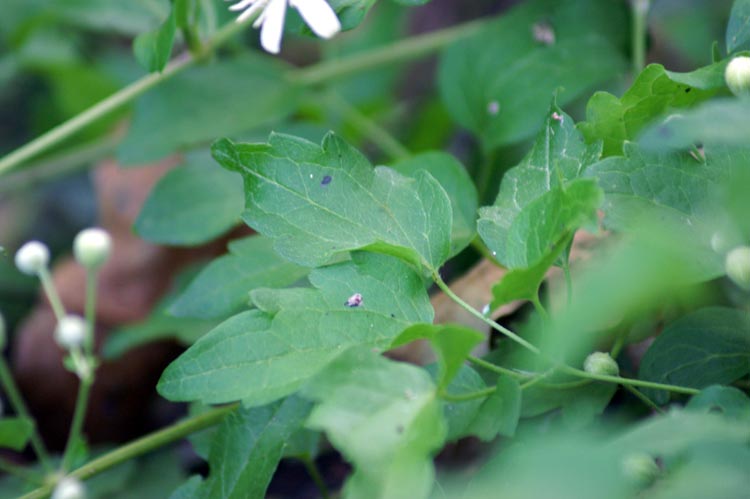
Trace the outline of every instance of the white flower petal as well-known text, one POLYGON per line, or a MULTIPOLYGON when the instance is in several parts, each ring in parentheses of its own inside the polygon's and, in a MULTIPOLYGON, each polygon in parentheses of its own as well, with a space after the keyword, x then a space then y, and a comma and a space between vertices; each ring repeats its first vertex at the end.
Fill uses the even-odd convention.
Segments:
POLYGON ((334 11, 325 0, 290 0, 290 5, 298 10, 303 19, 315 34, 326 39, 331 38, 341 30, 341 25, 334 11))
POLYGON ((242 22, 247 19, 253 16, 259 10, 264 8, 266 2, 260 1, 248 8, 237 18, 237 22, 242 22))
POLYGON ((257 1, 255 0, 241 0, 241 1, 235 4, 230 6, 229 9, 231 11, 236 11, 243 10, 250 6, 251 5, 257 1))
POLYGON ((261 33, 261 44, 266 51, 276 54, 279 53, 283 31, 287 4, 287 0, 270 0, 264 12, 264 18, 261 33))

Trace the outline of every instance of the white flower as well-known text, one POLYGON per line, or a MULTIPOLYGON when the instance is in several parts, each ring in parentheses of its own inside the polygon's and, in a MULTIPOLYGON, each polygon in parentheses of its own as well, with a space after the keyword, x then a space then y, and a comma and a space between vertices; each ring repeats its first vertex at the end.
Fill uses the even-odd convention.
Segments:
POLYGON ((78 262, 85 267, 89 269, 96 269, 102 265, 109 257, 111 250, 111 238, 107 232, 102 229, 96 228, 89 228, 78 233, 74 240, 74 254, 78 262))
POLYGON ((243 11, 236 21, 241 22, 260 12, 259 16, 252 26, 256 28, 261 27, 261 44, 266 51, 276 54, 280 51, 281 40, 283 32, 287 4, 292 7, 297 9, 304 20, 315 34, 326 39, 331 38, 341 30, 341 25, 335 13, 326 0, 241 0, 229 8, 233 11, 243 11))
POLYGON ((58 344, 63 348, 67 350, 71 350, 82 345, 85 339, 87 326, 86 322, 82 317, 75 315, 66 315, 59 321, 55 331, 55 338, 58 344))
POLYGON ((31 275, 38 275, 48 264, 50 256, 48 248, 44 244, 37 241, 31 241, 24 244, 15 254, 15 264, 21 272, 31 275))
POLYGON ((85 499, 86 495, 86 489, 82 482, 75 478, 70 476, 68 476, 61 479, 57 484, 52 495, 52 499, 85 499))

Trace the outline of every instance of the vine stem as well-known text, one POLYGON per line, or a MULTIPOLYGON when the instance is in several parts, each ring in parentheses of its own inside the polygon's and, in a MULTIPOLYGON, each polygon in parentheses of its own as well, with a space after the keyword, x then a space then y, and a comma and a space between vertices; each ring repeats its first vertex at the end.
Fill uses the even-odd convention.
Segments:
POLYGON ((334 92, 329 94, 329 101, 332 105, 342 116, 346 120, 354 127, 363 133, 368 140, 375 144, 394 161, 404 160, 411 156, 411 152, 402 144, 388 131, 363 113, 344 99, 338 94, 334 92))
POLYGON ((304 456, 300 458, 304 465, 309 475, 315 484, 320 494, 322 499, 329 499, 330 495, 326 483, 318 469, 313 458, 309 456, 304 456))
POLYGON ((650 0, 631 0, 632 24, 631 42, 632 46, 633 74, 634 78, 642 71, 645 65, 646 53, 647 19, 650 6, 650 0))
POLYGON ((30 443, 45 470, 51 472, 53 468, 49 454, 40 435, 35 421, 32 417, 16 385, 4 356, 0 354, 0 382, 9 400, 17 415, 31 422, 32 424, 32 432, 30 438, 30 443))
POLYGON ((560 369, 561 371, 580 378, 603 381, 625 385, 661 390, 690 395, 699 394, 699 390, 692 388, 614 376, 595 374, 552 360, 538 348, 508 329, 480 313, 454 293, 442 279, 437 272, 433 272, 433 278, 440 289, 463 308, 473 315, 489 325, 496 330, 525 348, 546 360, 555 368, 560 369))
MULTIPOLYGON (((92 123, 121 108, 150 89, 168 80, 212 54, 229 39, 254 21, 252 17, 242 23, 229 22, 204 44, 202 52, 194 55, 189 52, 183 53, 172 60, 162 72, 146 75, 65 122, 55 127, 0 159, 0 176, 66 140, 92 123)), ((289 70, 286 77, 293 83, 305 86, 311 86, 384 65, 408 61, 430 54, 450 43, 475 33, 493 19, 482 19, 399 41, 374 50, 355 54, 335 60, 321 62, 305 68, 289 70)))
POLYGON ((45 293, 49 301, 57 321, 61 321, 65 316, 66 312, 55 286, 48 268, 44 265, 39 271, 38 275, 45 293))
MULTIPOLYGON (((106 470, 116 465, 142 455, 188 435, 219 423, 227 415, 237 409, 239 402, 230 405, 219 407, 187 419, 145 436, 114 450, 95 459, 75 470, 69 475, 81 480, 85 480, 106 470)), ((54 484, 47 484, 17 499, 43 499, 49 496, 54 488, 54 484)))

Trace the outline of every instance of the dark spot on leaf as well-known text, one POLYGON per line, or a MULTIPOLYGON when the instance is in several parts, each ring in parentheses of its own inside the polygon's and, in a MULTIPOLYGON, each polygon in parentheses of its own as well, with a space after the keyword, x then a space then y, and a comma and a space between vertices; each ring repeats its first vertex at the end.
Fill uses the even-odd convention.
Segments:
POLYGON ((328 175, 324 176, 321 182, 321 186, 325 186, 331 183, 332 179, 332 177, 328 175))
POLYGON ((662 126, 658 128, 658 132, 659 136, 663 138, 667 138, 671 137, 672 133, 672 131, 666 126, 662 126))
POLYGON ((390 316, 391 318, 395 318, 396 317, 394 313, 391 313, 390 316))
POLYGON ((686 87, 688 88, 685 88, 684 92, 687 93, 688 93, 693 89, 690 87, 686 87))
POLYGON ((396 430, 398 434, 402 434, 404 430, 404 429, 403 425, 398 425, 396 428, 396 430))

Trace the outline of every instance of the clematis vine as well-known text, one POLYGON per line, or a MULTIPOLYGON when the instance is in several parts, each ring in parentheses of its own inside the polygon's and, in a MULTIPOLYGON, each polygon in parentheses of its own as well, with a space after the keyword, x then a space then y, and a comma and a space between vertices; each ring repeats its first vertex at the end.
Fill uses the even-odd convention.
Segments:
POLYGON ((327 39, 331 38, 341 30, 341 25, 334 11, 326 0, 241 0, 228 8, 233 11, 243 11, 238 17, 236 22, 241 22, 260 12, 259 16, 253 24, 255 28, 261 28, 261 44, 266 51, 274 54, 279 53, 283 31, 287 6, 297 9, 304 20, 314 33, 320 37, 327 39))

